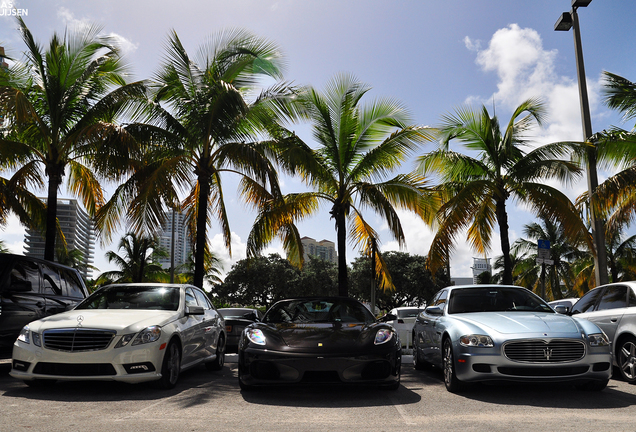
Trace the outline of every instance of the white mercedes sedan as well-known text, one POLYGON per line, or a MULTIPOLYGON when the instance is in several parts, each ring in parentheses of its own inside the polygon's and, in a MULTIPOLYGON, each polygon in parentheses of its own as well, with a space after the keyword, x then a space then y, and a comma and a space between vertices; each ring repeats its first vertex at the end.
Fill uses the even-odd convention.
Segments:
POLYGON ((134 383, 156 381, 159 388, 171 389, 175 386, 181 371, 203 363, 210 370, 220 370, 224 365, 226 336, 224 321, 203 291, 191 285, 141 283, 143 284, 116 284, 101 288, 79 304, 72 310, 32 322, 23 328, 13 347, 11 376, 23 380, 28 386, 49 384, 58 380, 96 380, 134 383))

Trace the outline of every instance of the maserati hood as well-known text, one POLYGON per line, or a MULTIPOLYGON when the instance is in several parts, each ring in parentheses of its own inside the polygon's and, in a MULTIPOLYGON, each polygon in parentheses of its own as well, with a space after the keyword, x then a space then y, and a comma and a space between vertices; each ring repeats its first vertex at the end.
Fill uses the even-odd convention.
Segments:
POLYGON ((568 316, 557 314, 534 312, 480 312, 461 314, 460 320, 487 329, 491 329, 497 332, 504 334, 557 333, 566 333, 579 334, 581 331, 575 320, 568 316))
POLYGON ((113 310, 107 310, 101 309, 93 310, 84 309, 80 310, 74 310, 54 315, 29 324, 31 331, 40 332, 51 329, 70 328, 101 329, 105 330, 126 331, 138 331, 149 326, 156 325, 164 325, 173 320, 178 318, 178 312, 172 311, 148 310, 125 310, 121 309, 113 310))

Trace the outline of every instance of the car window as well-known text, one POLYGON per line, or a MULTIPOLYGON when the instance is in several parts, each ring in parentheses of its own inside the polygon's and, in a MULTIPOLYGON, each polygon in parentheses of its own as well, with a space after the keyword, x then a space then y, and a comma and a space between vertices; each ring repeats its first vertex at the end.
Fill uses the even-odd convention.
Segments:
POLYGON ((78 305, 76 309, 138 309, 161 310, 169 310, 174 311, 178 310, 179 304, 180 289, 176 287, 148 286, 132 286, 122 285, 120 286, 107 286, 97 291, 78 305))
POLYGON ((33 262, 22 260, 15 261, 15 263, 11 271, 9 285, 10 283, 9 291, 11 286, 21 287, 20 291, 27 292, 26 288, 30 287, 30 292, 37 293, 39 292, 40 271, 37 264, 33 262))
POLYGON ((292 300, 276 303, 266 314, 263 319, 265 323, 328 323, 332 322, 355 323, 368 323, 375 322, 375 318, 365 306, 355 301, 337 300, 292 300))
POLYGON ((604 291, 601 297, 597 310, 607 310, 627 307, 628 303, 627 292, 627 286, 607 286, 604 291))
POLYGON ((628 293, 629 297, 628 302, 629 306, 632 307, 636 306, 636 295, 631 287, 628 288, 628 293))
POLYGON ((84 298, 85 296, 84 291, 80 282, 77 277, 76 273, 68 269, 60 268, 59 270, 62 283, 62 287, 64 295, 69 297, 78 298, 84 298))
POLYGON ((41 291, 43 294, 58 295, 62 295, 61 280, 57 268, 43 263, 39 265, 41 265, 42 277, 42 287, 41 291))
POLYGON ((195 288, 194 293, 200 306, 203 306, 204 309, 213 309, 213 308, 209 300, 205 294, 201 291, 195 288))
POLYGON ((411 309, 405 309, 397 310, 397 314, 398 318, 412 318, 417 316, 421 311, 422 310, 418 308, 415 308, 411 309))
POLYGON ((433 304, 435 306, 439 306, 443 309, 447 300, 448 290, 444 289, 437 298, 433 304))
POLYGON ((572 314, 582 313, 594 310, 594 306, 602 290, 601 288, 596 288, 586 294, 573 306, 572 310, 572 314))
POLYGON ((185 294, 185 302, 186 306, 197 306, 198 304, 194 293, 192 289, 193 288, 187 288, 185 294))
POLYGON ((448 310, 448 314, 462 313, 485 312, 516 312, 533 311, 554 313, 554 311, 544 302, 530 291, 524 288, 501 287, 495 286, 486 286, 482 288, 461 288, 452 290, 448 310))

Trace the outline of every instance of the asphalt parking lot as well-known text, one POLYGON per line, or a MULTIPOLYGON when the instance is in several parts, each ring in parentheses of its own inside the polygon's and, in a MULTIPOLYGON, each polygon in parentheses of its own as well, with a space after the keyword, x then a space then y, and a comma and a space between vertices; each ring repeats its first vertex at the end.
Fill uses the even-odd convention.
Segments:
POLYGON ((151 386, 101 382, 58 383, 50 388, 30 388, 9 376, 7 365, 0 365, 0 431, 153 431, 327 431, 340 430, 363 431, 395 431, 399 430, 444 431, 636 431, 636 386, 613 379, 603 392, 580 391, 564 384, 532 385, 515 384, 503 385, 477 385, 461 395, 450 394, 446 391, 439 371, 415 371, 405 355, 401 386, 396 392, 373 388, 323 386, 262 389, 241 393, 236 378, 236 356, 229 355, 225 366, 220 372, 209 372, 203 367, 184 372, 175 389, 169 391, 157 390, 151 386))

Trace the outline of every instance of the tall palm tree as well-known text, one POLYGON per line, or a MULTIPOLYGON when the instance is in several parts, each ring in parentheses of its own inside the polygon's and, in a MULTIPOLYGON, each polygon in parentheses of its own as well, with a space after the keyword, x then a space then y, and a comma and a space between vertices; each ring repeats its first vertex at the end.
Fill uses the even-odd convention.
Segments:
POLYGON ((156 282, 165 280, 166 273, 157 262, 157 258, 166 256, 168 254, 160 248, 157 238, 146 236, 137 236, 134 232, 130 232, 121 238, 118 250, 123 251, 121 255, 114 251, 108 251, 106 254, 107 262, 116 264, 120 269, 102 273, 99 278, 100 282, 107 281, 115 283, 121 283, 156 282))
POLYGON ((458 233, 467 228, 468 242, 481 256, 490 248, 492 232, 496 225, 499 231, 504 265, 502 284, 511 284, 513 280, 511 262, 507 202, 512 199, 551 220, 559 220, 567 229, 567 234, 573 239, 586 229, 574 206, 562 192, 545 183, 551 179, 569 183, 580 174, 580 168, 576 163, 562 160, 581 149, 574 144, 566 143, 555 143, 527 150, 528 144, 526 133, 536 124, 541 125, 545 114, 544 106, 539 100, 530 99, 517 106, 505 128, 501 130, 497 116, 491 116, 484 105, 478 112, 465 107, 443 117, 439 130, 440 144, 438 150, 419 156, 419 167, 423 173, 436 173, 440 175, 440 183, 437 189, 442 196, 444 204, 438 213, 439 227, 428 254, 432 272, 447 260, 458 233), (458 140, 472 155, 463 154, 449 149, 452 140, 458 140))
POLYGON ((550 241, 550 258, 554 263, 546 267, 546 294, 548 299, 555 300, 563 298, 562 284, 568 292, 572 292, 575 275, 571 264, 585 254, 578 248, 586 243, 584 241, 574 242, 567 236, 565 227, 546 218, 542 218, 541 223, 534 222, 524 225, 523 231, 525 238, 518 239, 513 246, 513 252, 527 254, 534 262, 535 269, 534 274, 538 276, 529 288, 540 294, 540 274, 544 269, 541 265, 536 264, 537 250, 537 241, 541 239, 550 241))
POLYGON ((115 118, 125 107, 131 95, 139 93, 140 83, 125 85, 124 74, 126 69, 120 58, 118 49, 111 38, 99 36, 100 28, 94 26, 82 27, 75 31, 65 32, 63 36, 54 33, 46 49, 39 45, 22 19, 18 17, 19 30, 27 49, 25 63, 17 62, 6 71, 0 73, 0 106, 9 123, 9 133, 0 139, 0 170, 18 171, 24 178, 48 183, 46 219, 44 229, 45 244, 44 259, 54 260, 57 226, 57 196, 64 176, 68 173, 68 190, 79 196, 90 215, 104 201, 102 188, 98 180, 100 176, 114 178, 119 174, 114 167, 103 161, 112 154, 110 161, 124 161, 130 152, 134 152, 134 146, 113 122, 115 118))
POLYGON ((263 139, 267 132, 266 127, 273 127, 271 107, 276 99, 290 94, 285 84, 277 84, 257 94, 263 78, 281 79, 282 62, 278 47, 245 31, 234 30, 218 34, 203 45, 196 57, 190 57, 176 33, 172 32, 167 43, 165 59, 150 86, 152 100, 146 105, 138 123, 131 124, 126 129, 140 141, 148 144, 146 158, 137 162, 135 175, 119 187, 107 205, 101 209, 98 217, 104 226, 112 227, 122 205, 130 201, 129 213, 136 231, 143 232, 155 226, 162 218, 166 206, 185 209, 194 226, 195 243, 194 262, 194 285, 202 287, 205 273, 205 257, 208 247, 206 235, 208 226, 212 217, 219 222, 226 246, 231 253, 231 233, 222 184, 222 174, 236 174, 245 182, 254 182, 279 195, 277 174, 269 158, 268 142, 263 139), (186 190, 187 196, 179 203, 180 192, 186 190))
MULTIPOLYGON (((391 178, 386 178, 395 170, 417 149, 419 144, 429 139, 425 129, 411 125, 407 111, 400 103, 387 99, 375 101, 366 106, 362 104, 362 98, 371 88, 349 75, 338 75, 328 83, 324 92, 311 88, 305 89, 295 98, 297 114, 309 120, 312 125, 316 149, 300 141, 286 142, 282 163, 286 169, 301 176, 312 191, 287 195, 281 204, 261 213, 253 231, 258 240, 254 244, 264 244, 271 233, 291 220, 296 221, 304 219, 318 212, 320 202, 330 206, 330 214, 335 224, 337 239, 339 296, 348 296, 346 249, 347 233, 358 247, 367 248, 373 239, 377 244, 379 236, 364 216, 364 210, 371 210, 385 221, 391 234, 402 246, 406 241, 397 210, 404 209, 422 213, 425 206, 423 200, 424 178, 415 174, 398 174, 391 178)), ((382 277, 387 283, 390 279, 382 277)))
POLYGON ((621 235, 624 233, 620 230, 606 230, 608 266, 608 271, 611 278, 611 282, 627 281, 632 280, 636 277, 636 234, 625 238, 621 235))
MULTIPOLYGON (((606 229, 610 231, 619 231, 636 216, 636 161, 636 136, 635 129, 628 131, 616 127, 596 135, 596 144, 599 162, 612 165, 620 168, 619 172, 605 180, 597 187, 595 195, 591 200, 595 210, 599 212, 606 221, 606 229)), ((636 84, 620 76, 609 72, 604 72, 605 81, 604 86, 605 102, 608 107, 622 111, 624 121, 633 120, 636 116, 636 84)), ((587 201, 587 195, 583 194, 578 201, 587 201)))

